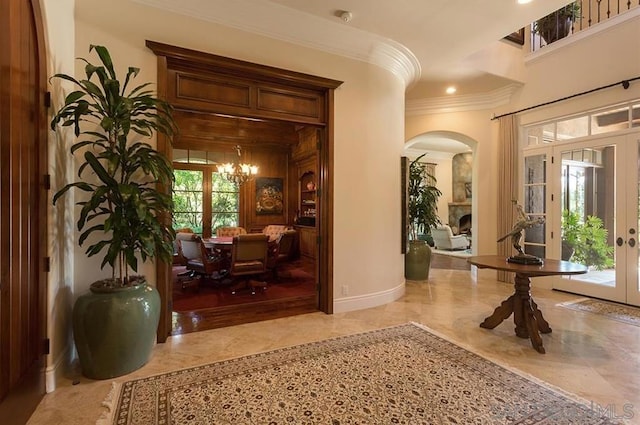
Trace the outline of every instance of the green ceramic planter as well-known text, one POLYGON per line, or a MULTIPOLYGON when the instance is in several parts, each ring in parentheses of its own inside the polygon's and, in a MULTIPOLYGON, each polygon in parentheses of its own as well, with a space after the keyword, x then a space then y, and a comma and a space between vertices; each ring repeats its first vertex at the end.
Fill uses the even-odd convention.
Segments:
POLYGON ((157 290, 146 283, 135 286, 115 289, 99 288, 99 282, 92 284, 90 292, 78 298, 73 309, 73 323, 74 337, 83 375, 92 379, 109 379, 129 373, 143 366, 148 361, 155 342, 160 310, 160 298, 157 290))
POLYGON ((427 280, 429 276, 430 263, 431 259, 431 250, 426 241, 418 240, 409 241, 409 247, 405 255, 405 278, 411 280, 427 280))
POLYGON ((419 234, 418 237, 419 241, 420 240, 426 241, 429 246, 432 247, 434 246, 434 242, 433 238, 431 234, 419 234))

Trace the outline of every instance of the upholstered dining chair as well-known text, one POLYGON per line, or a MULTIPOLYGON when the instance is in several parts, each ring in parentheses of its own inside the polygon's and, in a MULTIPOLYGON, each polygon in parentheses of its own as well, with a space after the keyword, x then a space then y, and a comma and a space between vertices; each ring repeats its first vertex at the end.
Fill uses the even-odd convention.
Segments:
POLYGON ((240 235, 247 234, 247 230, 242 227, 238 226, 232 227, 219 227, 216 231, 216 236, 221 237, 234 237, 240 235))
POLYGON ((277 225, 272 224, 265 226, 262 231, 262 233, 269 236, 270 241, 272 241, 277 240, 280 236, 282 234, 287 230, 287 226, 285 225, 277 225))
POLYGON ((291 258, 297 231, 292 229, 290 230, 286 230, 278 236, 278 238, 274 241, 270 241, 269 248, 268 269, 272 271, 274 279, 278 280, 278 267, 283 263, 287 261, 291 258))
POLYGON ((194 283, 197 285, 198 281, 203 281, 205 277, 214 277, 214 273, 220 272, 222 261, 217 257, 211 256, 208 252, 204 243, 200 237, 197 235, 191 239, 179 240, 180 249, 186 260, 186 267, 189 272, 189 276, 192 280, 183 281, 182 289, 186 288, 187 284, 194 283), (200 276, 200 279, 193 279, 197 276, 200 276))
POLYGON ((465 235, 453 235, 451 228, 447 225, 441 225, 431 230, 431 234, 433 238, 436 249, 449 250, 454 250, 467 249, 469 246, 469 241, 465 235))
POLYGON ((239 289, 250 288, 252 294, 255 294, 255 287, 266 288, 266 282, 251 279, 251 277, 262 276, 267 271, 268 255, 268 236, 260 233, 236 235, 233 240, 231 264, 229 270, 229 275, 238 281, 231 286, 232 294, 235 294, 239 289))

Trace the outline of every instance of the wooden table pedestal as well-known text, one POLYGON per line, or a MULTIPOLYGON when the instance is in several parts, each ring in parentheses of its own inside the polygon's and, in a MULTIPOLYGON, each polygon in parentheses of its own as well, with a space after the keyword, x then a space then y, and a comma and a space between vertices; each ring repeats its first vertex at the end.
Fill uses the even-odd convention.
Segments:
POLYGON ((513 314, 516 335, 521 338, 529 338, 534 349, 540 353, 545 353, 540 333, 546 334, 553 332, 531 295, 531 277, 537 276, 570 275, 586 273, 587 269, 584 265, 563 261, 545 259, 542 265, 527 265, 508 262, 505 256, 488 255, 468 258, 469 263, 480 268, 488 268, 515 273, 515 292, 500 304, 489 317, 485 318, 480 327, 487 329, 493 329, 513 314))

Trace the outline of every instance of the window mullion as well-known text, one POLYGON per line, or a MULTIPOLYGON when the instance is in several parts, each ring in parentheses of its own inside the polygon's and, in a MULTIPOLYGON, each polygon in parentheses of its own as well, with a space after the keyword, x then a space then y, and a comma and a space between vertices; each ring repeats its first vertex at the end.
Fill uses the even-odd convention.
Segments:
POLYGON ((207 169, 203 170, 203 237, 207 238, 212 236, 212 172, 213 172, 211 168, 207 167, 207 169))

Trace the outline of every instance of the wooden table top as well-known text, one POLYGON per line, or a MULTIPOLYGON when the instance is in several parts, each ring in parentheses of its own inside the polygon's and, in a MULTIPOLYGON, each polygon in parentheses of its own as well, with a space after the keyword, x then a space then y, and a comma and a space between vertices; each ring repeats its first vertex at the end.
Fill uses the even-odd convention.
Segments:
POLYGON ((587 272, 587 267, 583 265, 566 261, 548 259, 544 259, 542 265, 526 265, 508 262, 506 256, 492 255, 487 255, 483 256, 474 256, 467 259, 469 263, 480 268, 488 268, 521 274, 531 276, 573 275, 579 274, 583 274, 587 272))
POLYGON ((205 240, 205 243, 208 243, 216 245, 231 245, 233 242, 233 237, 229 236, 223 236, 219 237, 213 237, 205 240))

